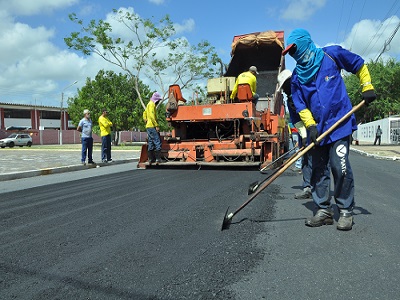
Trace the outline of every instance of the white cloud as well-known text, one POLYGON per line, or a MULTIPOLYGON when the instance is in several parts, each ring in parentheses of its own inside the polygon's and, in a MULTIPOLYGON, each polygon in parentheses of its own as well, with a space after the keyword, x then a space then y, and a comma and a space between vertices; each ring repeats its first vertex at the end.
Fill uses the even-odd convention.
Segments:
POLYGON ((149 2, 155 4, 159 5, 164 3, 164 0, 149 0, 149 2))
POLYGON ((0 0, 0 6, 2 10, 5 10, 12 14, 23 15, 34 15, 40 13, 53 11, 57 9, 67 7, 78 3, 79 0, 37 0, 30 1, 24 0, 0 0))
POLYGON ((28 57, 32 57, 45 55, 55 47, 47 41, 54 36, 54 31, 43 28, 45 27, 32 28, 25 24, 19 23, 7 23, 7 29, 0 32, 0 64, 8 64, 13 61, 17 62, 22 59, 28 57))
MULTIPOLYGON (((121 37, 126 42, 130 41, 135 42, 135 39, 132 34, 132 31, 123 24, 117 21, 117 15, 113 12, 109 12, 104 20, 111 25, 112 29, 111 35, 115 37, 121 37)), ((94 55, 88 59, 88 69, 92 64, 95 57, 97 63, 92 65, 96 66, 96 72, 93 76, 98 72, 100 63, 105 70, 112 70, 118 73, 123 72, 123 70, 105 61, 97 55, 94 55)), ((183 32, 193 31, 195 21, 189 18, 188 20, 184 20, 182 24, 174 23, 174 27, 176 32, 175 34, 187 42, 186 38, 181 36, 183 32)), ((148 72, 152 72, 145 69, 141 70, 142 76, 141 80, 144 84, 149 85, 151 89, 158 90, 160 89, 154 82, 150 80, 148 76, 143 76, 148 72)), ((176 75, 173 70, 165 70, 163 76, 164 82, 174 82, 176 75)), ((161 59, 166 58, 168 54, 163 47, 156 47, 152 50, 158 58, 161 59)), ((132 14, 136 14, 132 7, 126 8, 122 7, 117 10, 120 11, 132 14)), ((129 68, 134 64, 134 60, 128 60, 127 64, 129 68)), ((142 28, 139 27, 139 36, 144 36, 145 34, 142 28)), ((189 51, 189 49, 182 49, 182 51, 189 51)))
MULTIPOLYGON (((0 75, 0 102, 31 103, 53 106, 59 106, 61 92, 64 87, 77 80, 77 84, 65 91, 65 97, 73 95, 77 88, 84 86, 87 78, 94 78, 100 69, 111 70, 117 73, 124 72, 120 68, 106 61, 97 55, 84 56, 73 51, 60 49, 51 41, 55 36, 55 30, 43 26, 33 27, 15 20, 10 14, 0 10, 0 25, 2 29, 0 33, 0 67, 2 71, 0 75)), ((110 23, 113 29, 112 34, 128 41, 132 39, 132 32, 121 23, 116 21, 114 13, 108 13, 105 20, 110 23)), ((184 31, 193 26, 189 20, 180 26, 180 30, 184 31)), ((120 8, 134 14, 134 8, 120 8)), ((145 84, 152 85, 150 81, 143 79, 145 84)))
POLYGON ((311 16, 318 10, 325 6, 327 0, 290 0, 287 6, 287 8, 282 11, 282 19, 289 20, 296 20, 300 21, 307 20, 311 16))
POLYGON ((47 99, 47 103, 42 103, 45 105, 57 105, 58 101, 58 90, 57 81, 62 80, 68 82, 80 79, 83 86, 84 76, 81 70, 86 66, 86 60, 72 52, 58 49, 51 41, 55 34, 54 30, 46 28, 42 26, 34 28, 24 23, 17 22, 8 14, 4 11, 0 11, 0 26, 2 29, 0 32, 0 68, 2 71, 0 74, 0 102, 32 103, 35 98, 39 101, 47 99))
POLYGON ((83 6, 80 10, 78 15, 81 16, 87 16, 92 14, 96 9, 96 5, 86 5, 84 6, 83 6))
POLYGON ((174 23, 174 27, 176 31, 177 34, 181 34, 185 32, 189 32, 193 31, 193 30, 195 26, 195 21, 192 19, 186 19, 188 20, 184 20, 182 24, 174 23))
MULTIPOLYGON (((132 39, 133 36, 131 30, 130 30, 122 23, 118 21, 119 15, 118 13, 111 12, 106 15, 106 17, 104 21, 110 24, 112 28, 112 32, 109 34, 115 37, 119 37, 123 39, 124 40, 128 40, 132 39)), ((137 15, 132 7, 127 8, 121 7, 120 8, 116 10, 123 13, 122 14, 128 13, 132 15, 137 15)))
MULTIPOLYGON (((376 20, 363 20, 353 26, 351 31, 342 44, 346 48, 362 56, 368 61, 376 59, 383 49, 385 43, 389 41, 389 39, 394 32, 400 21, 400 20, 397 16, 393 16, 387 19, 383 22, 376 20)), ((397 32, 387 47, 386 51, 382 54, 381 58, 385 59, 389 57, 395 57, 399 55, 400 51, 400 32, 397 32)))
MULTIPOLYGON (((109 23, 112 27, 112 35, 120 37, 125 40, 129 40, 132 39, 132 32, 122 23, 117 21, 117 13, 111 12, 106 15, 105 21, 109 23)), ((195 26, 195 21, 192 19, 186 19, 180 24, 175 22, 173 25, 177 35, 180 35, 186 32, 190 32, 194 30, 195 26)), ((121 7, 116 11, 119 11, 137 15, 132 7, 127 8, 121 7)), ((156 24, 158 20, 151 20, 156 24)), ((139 34, 144 34, 144 32, 140 33, 140 27, 139 29, 139 34)))
MULTIPOLYGON (((17 20, 13 16, 32 16, 50 12, 76 4, 80 0, 37 0, 33 1, 19 0, 0 0, 0 53, 0 102, 31 103, 36 102, 43 105, 59 106, 61 91, 64 87, 77 80, 77 84, 65 91, 65 96, 75 92, 77 88, 81 88, 88 77, 94 78, 100 69, 112 70, 118 73, 123 71, 118 67, 107 62, 97 55, 84 56, 72 50, 61 49, 52 42, 57 38, 57 29, 40 26, 35 27, 17 20)), ((110 12, 105 19, 113 28, 112 35, 121 37, 127 41, 132 40, 132 32, 124 25, 116 20, 114 12, 110 12)), ((180 23, 173 23, 178 36, 185 32, 189 32, 194 29, 195 23, 193 19, 187 19, 180 23)), ((79 15, 91 14, 96 6, 89 5, 80 7, 79 15)), ((134 14, 134 8, 119 8, 134 14)), ((144 77, 144 84, 155 85, 144 77)), ((165 2, 152 0, 153 4, 162 4, 165 2)), ((157 55, 168 55, 160 50, 157 55)))

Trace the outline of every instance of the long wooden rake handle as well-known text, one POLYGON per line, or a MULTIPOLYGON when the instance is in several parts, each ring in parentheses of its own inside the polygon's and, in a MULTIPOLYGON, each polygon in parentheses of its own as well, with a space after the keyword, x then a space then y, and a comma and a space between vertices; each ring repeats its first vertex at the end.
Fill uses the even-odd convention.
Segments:
MULTIPOLYGON (((235 215, 251 202, 256 196, 268 186, 298 159, 308 152, 312 148, 316 145, 312 142, 305 148, 301 151, 294 157, 289 160, 285 165, 269 178, 269 179, 259 186, 257 190, 249 197, 247 201, 240 206, 236 211, 228 215, 228 219, 232 219, 234 215, 235 215)), ((366 100, 362 100, 359 104, 355 106, 345 115, 337 121, 326 131, 319 136, 316 141, 319 142, 339 126, 342 122, 348 118, 355 112, 364 105, 365 101, 366 100)))

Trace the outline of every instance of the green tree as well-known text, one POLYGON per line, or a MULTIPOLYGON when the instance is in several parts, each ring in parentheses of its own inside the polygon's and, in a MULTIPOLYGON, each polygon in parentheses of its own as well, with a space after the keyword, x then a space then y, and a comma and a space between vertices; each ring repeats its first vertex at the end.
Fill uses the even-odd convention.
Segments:
MULTIPOLYGON (((78 95, 73 98, 68 98, 68 110, 71 120, 77 125, 83 116, 83 110, 88 108, 91 112, 91 116, 94 123, 94 131, 98 133, 99 129, 97 121, 102 112, 102 108, 106 108, 109 112, 109 117, 113 124, 112 130, 116 133, 114 143, 118 145, 118 132, 122 130, 130 130, 134 129, 145 130, 145 125, 142 116, 144 110, 134 87, 135 83, 130 79, 128 75, 117 74, 112 71, 108 71, 100 70, 93 81, 88 77, 85 84, 80 91, 78 88, 78 95)), ((152 93, 147 86, 140 82, 138 82, 143 98, 150 99, 152 93)), ((167 130, 167 125, 165 119, 161 118, 160 124, 161 130, 167 130)), ((165 110, 165 106, 158 107, 160 116, 165 110)))
POLYGON ((128 41, 114 33, 111 24, 102 20, 91 20, 88 25, 84 25, 84 21, 77 18, 75 13, 69 15, 70 20, 81 26, 80 32, 72 32, 70 37, 64 39, 68 47, 88 55, 94 54, 98 55, 108 62, 119 67, 130 76, 134 83, 134 87, 143 108, 145 108, 145 102, 142 97, 140 81, 144 76, 154 82, 165 100, 166 99, 169 85, 178 83, 182 89, 191 89, 195 81, 215 76, 217 72, 215 66, 219 59, 213 47, 207 41, 203 41, 194 46, 189 44, 187 39, 176 37, 176 31, 168 14, 156 23, 149 19, 143 19, 136 14, 124 9, 118 10, 113 9, 115 20, 126 28, 132 38, 128 41), (172 74, 173 78, 165 74, 172 74))
MULTIPOLYGON (((357 122, 369 122, 387 117, 387 116, 400 113, 400 63, 395 61, 393 58, 385 62, 382 60, 375 62, 369 62, 368 67, 374 88, 378 98, 368 107, 362 107, 356 114, 357 122)), ((359 80, 357 76, 349 75, 344 78, 346 84, 347 90, 353 105, 355 105, 362 101, 362 95, 359 80)))

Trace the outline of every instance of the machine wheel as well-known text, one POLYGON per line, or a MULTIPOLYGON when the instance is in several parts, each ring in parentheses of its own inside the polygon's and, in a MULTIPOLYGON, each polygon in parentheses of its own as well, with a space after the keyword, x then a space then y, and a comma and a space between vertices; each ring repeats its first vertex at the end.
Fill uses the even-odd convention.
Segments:
POLYGON ((29 147, 33 146, 32 145, 32 142, 28 142, 27 145, 29 147))
POLYGON ((14 146, 14 142, 10 142, 8 146, 10 147, 8 148, 13 148, 14 146))

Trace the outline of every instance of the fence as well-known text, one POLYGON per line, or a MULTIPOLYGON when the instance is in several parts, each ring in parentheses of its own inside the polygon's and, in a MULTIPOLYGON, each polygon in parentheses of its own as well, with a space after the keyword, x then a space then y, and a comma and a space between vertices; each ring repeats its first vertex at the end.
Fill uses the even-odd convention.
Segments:
MULTIPOLYGON (((63 130, 61 135, 62 137, 62 143, 60 143, 60 130, 48 129, 43 130, 34 130, 22 131, 27 132, 32 136, 33 144, 40 145, 73 144, 80 144, 81 142, 80 133, 75 130, 63 130)), ((136 142, 145 142, 147 138, 147 132, 131 131, 120 131, 118 139, 119 143, 136 142)), ((12 131, 0 130, 0 139, 5 138, 16 131, 12 131)), ((101 143, 101 137, 95 134, 93 134, 94 143, 101 143)), ((165 135, 162 132, 161 135, 165 135)))

